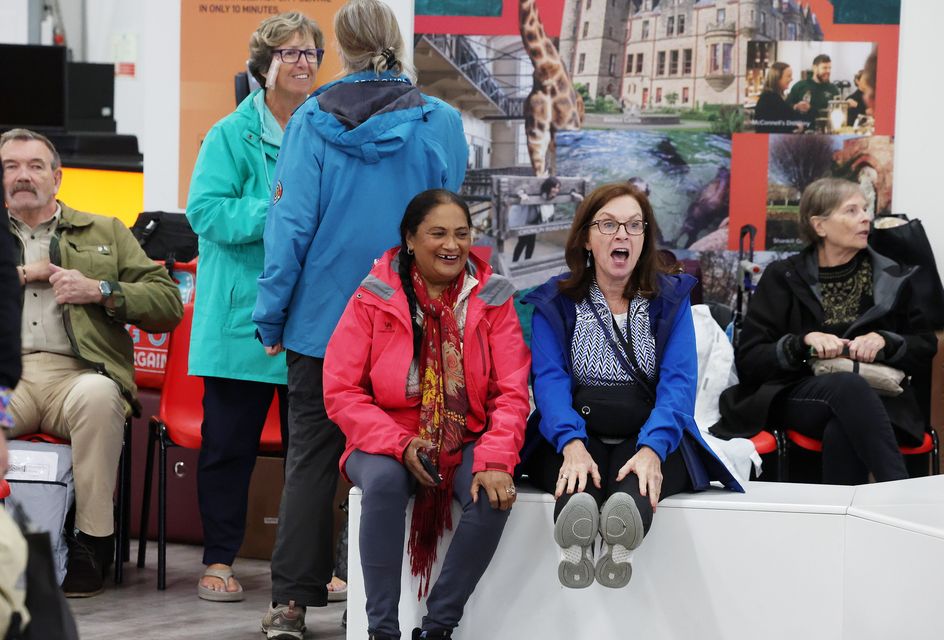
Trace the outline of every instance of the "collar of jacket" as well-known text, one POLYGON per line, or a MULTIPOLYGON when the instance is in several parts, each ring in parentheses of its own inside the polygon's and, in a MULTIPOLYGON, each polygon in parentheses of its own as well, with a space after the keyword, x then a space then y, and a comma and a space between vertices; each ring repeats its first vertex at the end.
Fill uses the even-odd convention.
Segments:
MULTIPOLYGON (((399 276, 399 246, 387 251, 375 265, 368 276, 361 282, 360 288, 382 301, 390 303, 397 309, 397 313, 407 326, 411 324, 406 311, 407 306, 399 276), (402 297, 402 305, 398 302, 402 297)), ((479 280, 470 295, 470 302, 477 299, 485 307, 496 307, 502 305, 515 294, 515 288, 508 279, 493 272, 487 262, 471 251, 467 264, 467 272, 479 280)), ((473 305, 470 304, 467 326, 473 324, 473 305)))
MULTIPOLYGON (((865 250, 872 265, 873 279, 873 306, 850 326, 845 335, 850 335, 859 328, 884 316, 894 308, 905 284, 920 267, 899 264, 867 246, 865 250)), ((788 259, 800 279, 790 277, 790 271, 786 273, 787 280, 799 299, 811 308, 820 322, 823 317, 821 287, 818 279, 819 269, 816 247, 812 245, 788 259)))
MULTIPOLYGON (((73 227, 86 227, 93 223, 93 216, 74 209, 60 200, 56 200, 62 210, 59 215, 59 224, 55 226, 57 232, 62 229, 70 229, 73 227)), ((6 212, 7 220, 7 226, 10 226, 10 211, 6 212)))
POLYGON ((337 84, 346 83, 351 83, 363 81, 377 81, 375 80, 401 82, 412 85, 412 82, 404 75, 395 75, 391 70, 384 71, 379 74, 371 70, 367 70, 349 74, 320 87, 310 97, 314 97, 324 92, 337 84))
POLYGON ((57 199, 57 201, 61 208, 60 220, 57 226, 57 232, 61 230, 73 228, 75 227, 80 228, 90 226, 94 221, 93 217, 89 214, 75 210, 57 199))
POLYGON ((268 118, 277 126, 279 125, 264 102, 264 90, 260 88, 253 91, 237 106, 235 113, 244 118, 243 122, 242 137, 246 142, 258 149, 274 160, 278 157, 281 139, 278 144, 264 131, 263 118, 268 118), (265 111, 260 113, 260 105, 265 111))
MULTIPOLYGON (((659 293, 649 301, 650 325, 655 333, 657 341, 657 352, 661 357, 661 351, 670 333, 671 326, 680 305, 689 295, 696 283, 695 277, 685 274, 670 275, 659 274, 659 293)), ((567 296, 559 291, 559 282, 568 277, 569 272, 554 277, 525 296, 522 301, 541 309, 545 317, 562 339, 572 334, 576 316, 575 303, 567 296)))

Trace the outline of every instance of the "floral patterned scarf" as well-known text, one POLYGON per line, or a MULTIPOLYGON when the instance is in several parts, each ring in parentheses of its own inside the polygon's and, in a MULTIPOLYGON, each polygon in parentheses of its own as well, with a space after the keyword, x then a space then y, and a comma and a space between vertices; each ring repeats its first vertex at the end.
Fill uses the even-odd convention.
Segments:
POLYGON ((414 262, 411 268, 411 277, 418 304, 423 313, 423 338, 419 359, 421 400, 418 436, 433 443, 433 449, 427 452, 432 462, 437 465, 443 480, 437 487, 419 486, 415 500, 408 549, 411 554, 411 573, 420 577, 419 597, 427 594, 438 541, 445 529, 452 529, 451 507, 453 478, 462 458, 462 447, 467 432, 466 417, 468 406, 462 359, 462 342, 454 311, 454 307, 463 286, 465 274, 461 273, 437 299, 430 299, 425 283, 414 262))

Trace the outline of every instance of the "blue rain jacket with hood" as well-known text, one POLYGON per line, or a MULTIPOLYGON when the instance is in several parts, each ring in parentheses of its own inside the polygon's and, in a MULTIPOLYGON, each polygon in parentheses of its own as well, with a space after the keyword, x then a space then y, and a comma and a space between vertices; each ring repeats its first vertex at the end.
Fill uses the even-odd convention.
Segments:
POLYGON ((404 77, 368 71, 348 75, 319 89, 295 113, 287 126, 275 172, 275 186, 264 233, 265 259, 253 318, 263 345, 281 344, 288 350, 323 359, 327 343, 351 295, 384 251, 399 244, 399 225, 407 203, 419 192, 437 187, 457 191, 464 178, 469 153, 459 113, 444 102, 421 93, 404 77))

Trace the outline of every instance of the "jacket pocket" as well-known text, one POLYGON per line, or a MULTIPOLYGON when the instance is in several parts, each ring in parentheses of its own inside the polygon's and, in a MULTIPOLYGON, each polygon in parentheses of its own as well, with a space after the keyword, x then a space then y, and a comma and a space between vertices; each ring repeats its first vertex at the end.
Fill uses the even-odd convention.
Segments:
POLYGON ((68 242, 67 262, 68 268, 77 270, 87 277, 96 280, 110 280, 114 281, 118 279, 117 257, 115 252, 115 248, 112 244, 78 245, 68 242))

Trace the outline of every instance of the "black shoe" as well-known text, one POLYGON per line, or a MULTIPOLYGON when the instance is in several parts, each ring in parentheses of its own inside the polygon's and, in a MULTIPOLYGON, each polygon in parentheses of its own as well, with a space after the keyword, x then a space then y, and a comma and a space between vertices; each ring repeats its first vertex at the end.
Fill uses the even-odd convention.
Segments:
POLYGON ((104 577, 111 555, 114 551, 114 536, 96 537, 77 531, 75 536, 70 536, 67 541, 69 553, 66 576, 62 585, 63 594, 68 598, 92 597, 101 594, 104 590, 104 577))
POLYGON ((431 640, 450 640, 452 637, 452 630, 430 630, 424 631, 419 628, 414 628, 412 635, 412 640, 428 639, 431 640))

